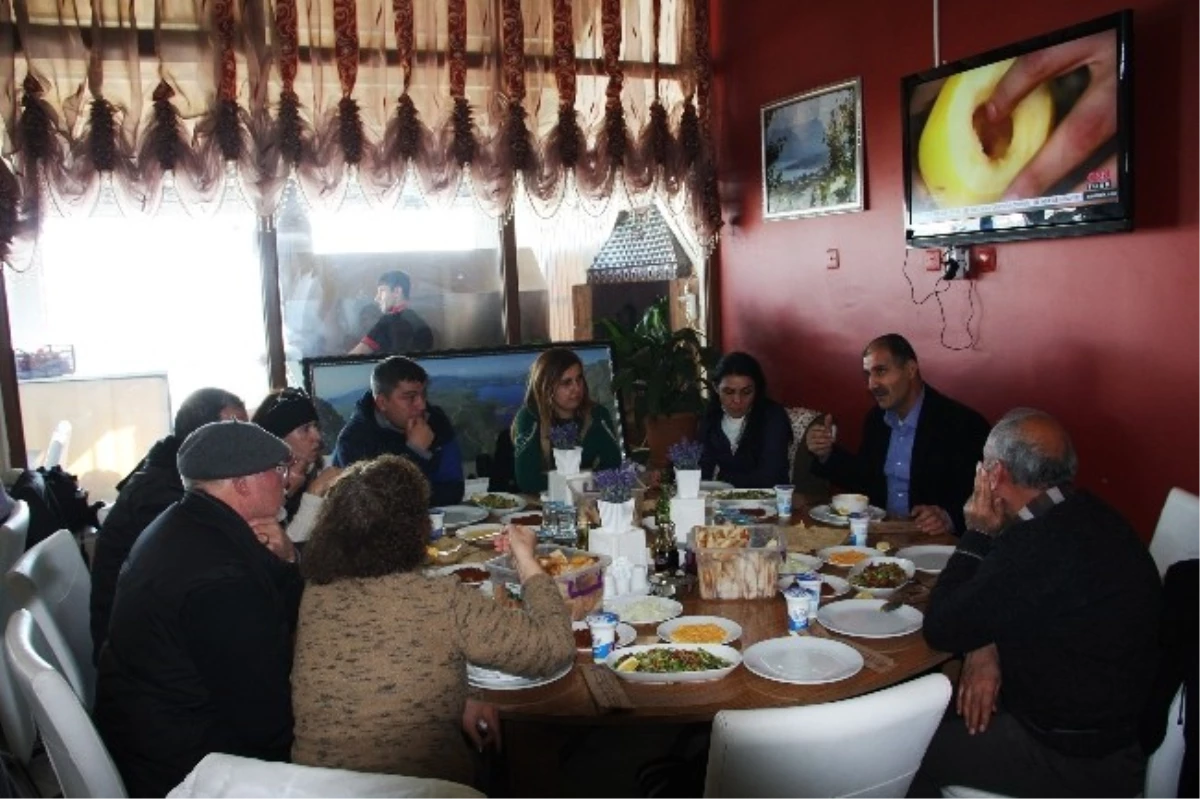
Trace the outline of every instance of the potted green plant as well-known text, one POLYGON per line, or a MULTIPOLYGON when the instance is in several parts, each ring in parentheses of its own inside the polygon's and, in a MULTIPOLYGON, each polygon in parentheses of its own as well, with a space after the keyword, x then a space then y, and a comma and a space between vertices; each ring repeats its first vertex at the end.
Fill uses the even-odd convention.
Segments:
POLYGON ((718 356, 716 349, 705 345, 699 333, 688 327, 672 331, 669 320, 668 299, 664 297, 652 304, 637 323, 629 328, 612 319, 604 319, 600 321, 614 347, 614 371, 613 386, 633 408, 635 428, 644 432, 645 442, 650 451, 649 466, 665 467, 667 447, 684 438, 694 438, 699 417, 705 407, 708 370, 714 366, 718 356))

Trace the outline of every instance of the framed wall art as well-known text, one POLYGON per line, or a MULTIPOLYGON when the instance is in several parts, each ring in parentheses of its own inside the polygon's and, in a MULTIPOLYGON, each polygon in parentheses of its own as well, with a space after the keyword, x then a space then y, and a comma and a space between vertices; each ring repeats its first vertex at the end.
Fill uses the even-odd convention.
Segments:
POLYGON ((765 105, 761 111, 763 182, 763 216, 767 221, 864 210, 861 79, 857 77, 765 105))

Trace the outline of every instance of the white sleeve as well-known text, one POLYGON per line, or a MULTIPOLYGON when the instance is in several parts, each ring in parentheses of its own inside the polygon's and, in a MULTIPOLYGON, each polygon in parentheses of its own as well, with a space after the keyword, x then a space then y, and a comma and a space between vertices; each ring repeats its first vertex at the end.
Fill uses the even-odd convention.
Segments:
POLYGON ((308 540, 314 527, 319 510, 323 503, 323 498, 306 492, 301 497, 301 501, 296 513, 286 529, 287 536, 295 543, 301 543, 308 540))

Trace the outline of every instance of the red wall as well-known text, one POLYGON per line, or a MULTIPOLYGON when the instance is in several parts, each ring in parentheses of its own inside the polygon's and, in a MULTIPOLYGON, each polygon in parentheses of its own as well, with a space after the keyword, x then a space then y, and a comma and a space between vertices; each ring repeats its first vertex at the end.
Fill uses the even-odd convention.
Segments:
MULTIPOLYGON (((941 57, 946 62, 1128 7, 1134 8, 1135 232, 997 245, 998 269, 974 284, 978 343, 974 350, 953 352, 938 344, 942 325, 935 302, 914 306, 904 272, 899 79, 933 65, 932 2, 928 0, 841 0, 831 3, 799 3, 794 0, 717 0, 715 16, 716 128, 723 188, 729 196, 720 250, 723 349, 745 349, 762 359, 777 400, 834 411, 847 442, 857 444, 859 423, 870 403, 861 378, 860 348, 878 333, 898 331, 914 342, 927 381, 994 419, 1017 404, 1038 407, 1057 415, 1072 432, 1081 459, 1080 482, 1119 507, 1148 539, 1168 490, 1175 485, 1197 492, 1200 360, 1198 353, 1197 112, 1197 3, 1193 0, 1017 0, 986 8, 975 0, 940 0, 941 57), (863 81, 867 211, 836 216, 764 223, 761 214, 760 108, 763 104, 856 75, 863 81), (828 248, 839 249, 841 268, 825 269, 828 248)), ((948 344, 965 345, 969 282, 958 282, 944 295, 948 344)), ((923 271, 924 256, 913 250, 906 265, 919 299, 930 291, 935 275, 923 271)))

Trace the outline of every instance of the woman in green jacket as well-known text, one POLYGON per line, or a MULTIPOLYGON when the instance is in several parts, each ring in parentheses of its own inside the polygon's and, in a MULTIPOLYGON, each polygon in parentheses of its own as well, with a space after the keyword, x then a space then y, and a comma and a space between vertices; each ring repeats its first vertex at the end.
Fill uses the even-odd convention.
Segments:
POLYGON ((547 489, 547 471, 554 468, 550 431, 554 427, 572 422, 578 426, 582 450, 581 469, 604 469, 618 466, 622 458, 621 448, 612 418, 607 409, 593 403, 590 397, 582 362, 574 352, 565 348, 552 348, 542 352, 531 367, 524 405, 517 412, 512 425, 512 436, 515 455, 514 472, 517 485, 522 492, 537 493, 547 489))

